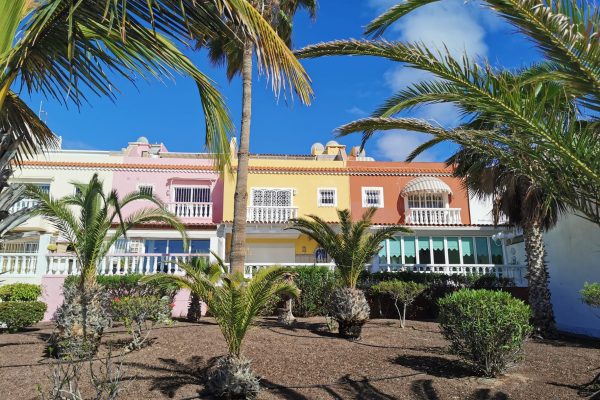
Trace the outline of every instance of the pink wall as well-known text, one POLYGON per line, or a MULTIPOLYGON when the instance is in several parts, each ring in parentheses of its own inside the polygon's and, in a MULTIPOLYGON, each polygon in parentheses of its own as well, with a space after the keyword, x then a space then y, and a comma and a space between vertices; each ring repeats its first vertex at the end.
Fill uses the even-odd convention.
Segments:
MULTIPOLYGON (((42 277, 42 301, 46 303, 48 307, 45 315, 43 321, 51 321, 52 318, 55 312, 62 304, 64 300, 62 290, 62 286, 66 276, 47 276, 42 277)), ((172 310, 172 318, 186 318, 188 309, 190 293, 188 289, 181 289, 176 295, 174 299, 174 306, 172 310)), ((202 303, 202 315, 205 315, 206 311, 206 306, 202 303)))
MULTIPOLYGON (((213 161, 209 159, 193 158, 160 158, 142 157, 142 152, 148 150, 149 145, 139 144, 131 144, 127 150, 128 154, 124 159, 123 164, 141 166, 137 169, 115 170, 113 177, 113 188, 122 196, 137 189, 139 184, 146 184, 154 186, 154 194, 165 203, 173 202, 172 193, 172 187, 178 185, 206 185, 212 188, 213 215, 212 220, 207 222, 218 223, 222 221, 223 211, 223 182, 218 173, 212 170, 213 161), (193 172, 184 171, 186 166, 198 170, 193 172), (172 166, 171 170, 160 170, 172 166), (172 169, 180 169, 183 171, 176 171, 172 169), (157 169, 150 169, 153 165, 157 169)), ((125 215, 128 215, 140 207, 146 206, 143 201, 136 204, 132 204, 124 210, 125 215)), ((166 149, 162 146, 162 154, 167 153, 166 149)), ((187 221, 183 222, 198 222, 196 221, 187 221)))

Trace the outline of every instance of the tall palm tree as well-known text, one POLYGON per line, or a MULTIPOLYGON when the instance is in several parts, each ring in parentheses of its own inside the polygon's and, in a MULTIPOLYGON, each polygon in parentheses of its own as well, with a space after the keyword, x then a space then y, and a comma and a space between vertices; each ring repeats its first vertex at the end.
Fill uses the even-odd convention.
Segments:
POLYGON ((110 322, 106 317, 107 309, 102 293, 97 286, 96 275, 98 267, 115 242, 126 235, 127 231, 140 224, 148 222, 163 222, 178 230, 185 239, 185 228, 174 215, 165 210, 161 202, 153 196, 138 192, 132 192, 121 198, 115 190, 105 193, 102 181, 94 174, 88 184, 72 182, 76 189, 75 194, 58 199, 52 198, 50 194, 35 186, 29 186, 30 197, 39 203, 33 213, 42 216, 51 223, 74 251, 80 270, 80 277, 76 290, 64 290, 65 301, 57 312, 57 329, 51 341, 51 352, 61 357, 87 357, 95 353, 104 330, 110 322), (122 208, 136 201, 148 201, 156 207, 142 208, 124 218, 122 214, 122 208))
MULTIPOLYGON (((418 43, 389 42, 384 40, 349 40, 326 43, 310 46, 297 53, 299 57, 315 57, 337 55, 376 56, 404 63, 410 67, 429 72, 439 79, 416 83, 394 95, 370 118, 357 122, 352 128, 364 130, 366 140, 378 129, 401 129, 442 134, 452 139, 459 137, 470 146, 498 155, 506 166, 517 170, 522 167, 521 162, 512 158, 510 149, 517 149, 530 159, 538 160, 526 173, 570 206, 600 225, 600 150, 598 146, 597 111, 600 107, 600 44, 595 37, 600 29, 600 15, 597 4, 569 0, 543 3, 538 0, 484 0, 488 5, 529 37, 547 56, 546 62, 531 69, 529 81, 538 83, 537 88, 526 95, 507 72, 494 69, 487 63, 477 64, 465 56, 458 60, 445 51, 433 51, 418 43), (466 115, 481 115, 491 122, 511 126, 510 135, 496 135, 493 140, 482 141, 482 134, 476 130, 460 129, 447 131, 419 120, 394 117, 399 113, 417 106, 432 103, 452 103, 466 115), (579 104, 580 118, 591 123, 547 118, 547 103, 535 101, 536 96, 550 96, 553 90, 551 82, 560 82, 566 91, 562 101, 569 102, 575 99, 579 104), (565 172, 557 176, 548 173, 548 169, 565 172)), ((395 6, 372 22, 366 29, 367 34, 380 35, 394 22, 419 7, 438 0, 408 0, 395 6)))
MULTIPOLYGON (((240 32, 243 42, 236 41, 226 36, 209 37, 205 44, 209 51, 209 56, 213 63, 219 65, 226 64, 228 80, 232 80, 236 75, 241 74, 242 80, 242 112, 240 138, 237 160, 236 187, 234 201, 234 211, 230 257, 230 263, 232 271, 243 272, 245 257, 245 229, 247 214, 247 192, 250 134, 252 103, 252 90, 253 58, 256 50, 254 44, 250 38, 245 37, 236 24, 229 21, 229 25, 233 31, 240 32)), ((287 46, 292 47, 292 21, 295 14, 300 8, 305 8, 314 19, 316 11, 316 0, 250 0, 251 3, 272 26, 279 36, 287 46)), ((301 97, 302 101, 307 104, 309 99, 301 97)))
POLYGON ((378 228, 372 233, 372 219, 377 209, 369 208, 359 221, 353 223, 350 210, 337 210, 339 221, 339 232, 318 216, 310 215, 306 218, 300 218, 292 220, 293 226, 288 229, 293 229, 305 234, 315 240, 327 253, 334 261, 342 283, 343 287, 334 292, 330 305, 332 316, 339 322, 339 332, 342 337, 356 339, 360 337, 362 327, 369 317, 370 310, 363 291, 356 288, 360 274, 371 261, 380 248, 382 242, 393 237, 399 232, 409 232, 407 228, 397 227, 378 228))

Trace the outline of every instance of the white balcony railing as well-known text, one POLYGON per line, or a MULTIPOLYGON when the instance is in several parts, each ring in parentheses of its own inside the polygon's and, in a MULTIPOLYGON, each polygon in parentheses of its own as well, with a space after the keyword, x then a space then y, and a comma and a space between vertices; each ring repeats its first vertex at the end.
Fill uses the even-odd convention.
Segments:
POLYGON ((517 286, 527 286, 526 275, 526 265, 504 265, 482 264, 439 265, 427 264, 379 264, 375 269, 380 271, 393 272, 397 272, 406 271, 422 273, 436 273, 450 275, 473 275, 477 276, 488 275, 493 275, 502 278, 512 278, 517 286))
MULTIPOLYGON (((288 268, 293 267, 323 266, 328 267, 332 272, 335 268, 335 264, 331 263, 245 263, 245 273, 246 277, 252 277, 252 275, 261 269, 275 266, 288 267, 288 268)), ((228 262, 225 266, 229 267, 228 262)))
POLYGON ((247 222, 274 223, 284 223, 297 216, 298 208, 294 207, 256 206, 249 206, 247 210, 247 222))
POLYGON ((37 257, 38 257, 37 253, 2 253, 0 256, 0 278, 5 277, 36 276, 37 257))
POLYGON ((175 203, 167 203, 167 210, 173 213, 178 217, 183 218, 210 219, 212 218, 212 203, 208 202, 188 203, 180 202, 175 203))
MULTIPOLYGON (((208 257, 208 254, 153 254, 147 253, 133 254, 129 253, 127 254, 110 254, 103 258, 97 268, 98 275, 107 275, 142 274, 146 275, 160 272, 170 274, 183 274, 176 262, 185 260, 191 257, 208 257)), ((71 254, 54 254, 48 256, 47 271, 47 275, 75 275, 80 273, 80 266, 76 257, 71 254)))
POLYGON ((461 208, 409 208, 406 219, 406 223, 418 225, 450 225, 461 224, 461 208))
POLYGON ((23 209, 32 207, 36 205, 38 200, 25 198, 26 199, 22 199, 17 202, 11 207, 10 206, 9 212, 12 213, 17 212, 23 209))

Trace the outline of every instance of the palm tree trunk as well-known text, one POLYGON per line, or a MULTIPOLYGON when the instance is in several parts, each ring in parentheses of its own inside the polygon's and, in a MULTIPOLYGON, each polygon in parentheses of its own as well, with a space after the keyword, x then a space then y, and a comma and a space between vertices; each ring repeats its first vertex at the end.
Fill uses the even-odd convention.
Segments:
POLYGON ((244 273, 244 269, 246 242, 247 196, 249 149, 252 93, 252 79, 253 43, 247 39, 244 45, 244 50, 242 64, 243 96, 242 114, 240 139, 236 180, 236 187, 234 199, 234 214, 232 232, 232 239, 230 253, 230 264, 232 272, 237 272, 244 273))
POLYGON ((556 331, 554 315, 551 300, 551 295, 548 284, 549 282, 549 275, 545 259, 545 245, 543 239, 543 232, 540 223, 534 221, 523 224, 523 231, 527 261, 529 300, 530 305, 533 311, 533 316, 532 320, 535 331, 543 337, 552 337, 556 336, 556 331))

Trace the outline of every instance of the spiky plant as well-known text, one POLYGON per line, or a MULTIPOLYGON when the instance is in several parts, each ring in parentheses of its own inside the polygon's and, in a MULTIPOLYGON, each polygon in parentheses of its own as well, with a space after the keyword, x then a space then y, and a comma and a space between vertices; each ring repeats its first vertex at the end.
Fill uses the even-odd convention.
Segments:
POLYGON ((134 227, 147 222, 160 222, 168 224, 180 232, 186 238, 184 227, 177 217, 165 210, 161 201, 153 196, 139 192, 133 192, 121 198, 115 190, 105 193, 103 183, 95 173, 88 183, 71 182, 77 190, 75 194, 58 199, 51 197, 49 193, 38 187, 32 185, 28 187, 30 197, 38 202, 35 214, 42 216, 50 222, 75 253, 80 270, 80 276, 76 292, 71 297, 71 301, 63 304, 64 311, 58 311, 68 317, 57 320, 57 328, 53 347, 56 354, 63 352, 59 349, 65 346, 71 338, 86 348, 82 353, 94 353, 106 324, 96 324, 91 321, 105 321, 106 319, 94 314, 101 313, 104 309, 101 291, 97 286, 96 275, 98 267, 115 242, 126 235, 127 231, 134 227), (127 205, 137 201, 147 201, 155 206, 140 209, 124 218, 121 211, 127 205))
POLYGON ((160 273, 143 277, 140 282, 156 282, 165 286, 175 285, 179 287, 190 291, 190 306, 188 310, 188 320, 195 322, 201 317, 200 301, 205 299, 201 294, 210 291, 211 287, 220 280, 226 269, 221 258, 211 252, 218 262, 213 263, 206 257, 193 257, 188 260, 178 260, 177 264, 184 275, 173 275, 160 273))
POLYGON ((293 225, 291 228, 307 235, 316 241, 334 261, 342 283, 344 287, 337 289, 332 296, 330 307, 331 314, 338 322, 340 336, 357 339, 360 335, 362 327, 369 317, 370 310, 363 291, 356 288, 360 274, 379 250, 383 241, 392 238, 399 232, 409 232, 408 229, 396 226, 380 228, 372 231, 372 219, 377 210, 376 208, 369 208, 359 221, 353 223, 350 210, 337 210, 339 221, 339 231, 337 231, 325 221, 316 215, 310 215, 306 218, 300 218, 292 220, 293 225))

